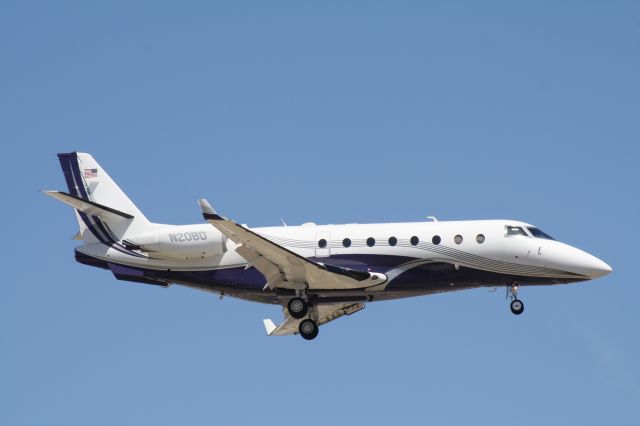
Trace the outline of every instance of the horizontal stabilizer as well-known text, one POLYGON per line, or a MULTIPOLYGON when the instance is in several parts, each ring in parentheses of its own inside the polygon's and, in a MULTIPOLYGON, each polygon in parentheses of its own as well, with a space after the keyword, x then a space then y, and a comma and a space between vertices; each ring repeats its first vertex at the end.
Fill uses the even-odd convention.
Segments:
POLYGON ((83 199, 67 193, 58 191, 43 191, 43 193, 57 199, 81 212, 91 216, 97 216, 105 220, 113 219, 120 220, 126 219, 129 220, 135 218, 132 215, 85 199, 83 199))

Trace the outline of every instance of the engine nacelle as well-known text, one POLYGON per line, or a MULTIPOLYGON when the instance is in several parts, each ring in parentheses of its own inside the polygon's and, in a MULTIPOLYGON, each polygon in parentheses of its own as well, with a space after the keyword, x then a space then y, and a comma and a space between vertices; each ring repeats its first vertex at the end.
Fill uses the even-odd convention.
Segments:
POLYGON ((188 225, 185 226, 177 226, 157 232, 132 237, 127 239, 124 243, 149 253, 154 257, 188 260, 191 259, 203 259, 223 255, 227 250, 227 238, 218 231, 212 228, 205 230, 199 225, 192 226, 188 225))

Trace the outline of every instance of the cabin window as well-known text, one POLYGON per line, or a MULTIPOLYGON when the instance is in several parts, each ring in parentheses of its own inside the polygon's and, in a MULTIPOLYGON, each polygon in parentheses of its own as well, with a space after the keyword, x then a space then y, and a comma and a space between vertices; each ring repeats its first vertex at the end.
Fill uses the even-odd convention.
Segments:
POLYGON ((419 238, 416 236, 412 236, 410 240, 410 242, 412 246, 416 246, 419 242, 419 238))
POLYGON ((397 242, 397 238, 392 236, 392 237, 389 238, 388 241, 389 246, 396 246, 397 242))
POLYGON ((318 247, 321 248, 326 248, 327 244, 327 243, 326 239, 320 239, 318 242, 318 247))
POLYGON ((460 235, 456 235, 454 238, 454 242, 457 244, 461 244, 463 241, 463 237, 460 235))
POLYGON ((348 238, 346 238, 342 240, 343 247, 347 248, 351 246, 351 240, 348 238))
POLYGON ((478 244, 481 244, 485 242, 485 236, 483 234, 479 234, 476 236, 476 240, 478 244))
POLYGON ((441 237, 437 235, 434 235, 432 239, 432 243, 435 245, 439 245, 441 241, 441 237))
POLYGON ((506 236, 528 236, 522 227, 514 226, 508 226, 507 224, 506 229, 506 236))
POLYGON ((369 237, 366 241, 367 246, 372 247, 375 245, 375 239, 373 237, 369 237))

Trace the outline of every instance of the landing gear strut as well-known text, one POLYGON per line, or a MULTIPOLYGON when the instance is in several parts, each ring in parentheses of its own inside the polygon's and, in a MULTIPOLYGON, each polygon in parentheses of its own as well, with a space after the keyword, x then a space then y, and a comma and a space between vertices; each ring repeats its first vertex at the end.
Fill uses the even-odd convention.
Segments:
POLYGON ((303 298, 299 297, 295 297, 290 299, 287 305, 288 312, 293 318, 298 319, 304 318, 307 314, 309 309, 309 305, 303 298))
POLYGON ((518 283, 513 283, 508 289, 508 295, 510 294, 511 301, 510 306, 511 312, 516 315, 522 314, 524 310, 524 303, 518 299, 517 295, 518 289, 518 283))

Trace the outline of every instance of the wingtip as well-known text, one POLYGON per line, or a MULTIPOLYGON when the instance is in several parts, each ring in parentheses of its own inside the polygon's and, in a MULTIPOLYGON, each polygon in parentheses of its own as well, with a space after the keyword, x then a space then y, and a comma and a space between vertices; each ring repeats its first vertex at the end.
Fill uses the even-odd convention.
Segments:
POLYGON ((215 214, 216 212, 208 201, 207 199, 202 198, 198 200, 199 204, 203 214, 215 214))
POLYGON ((223 218, 217 214, 209 202, 205 199, 199 199, 198 202, 201 208, 202 213, 205 220, 222 220, 223 218))
POLYGON ((263 319, 263 323, 267 334, 268 336, 272 334, 275 329, 277 328, 276 326, 271 319, 263 319))

